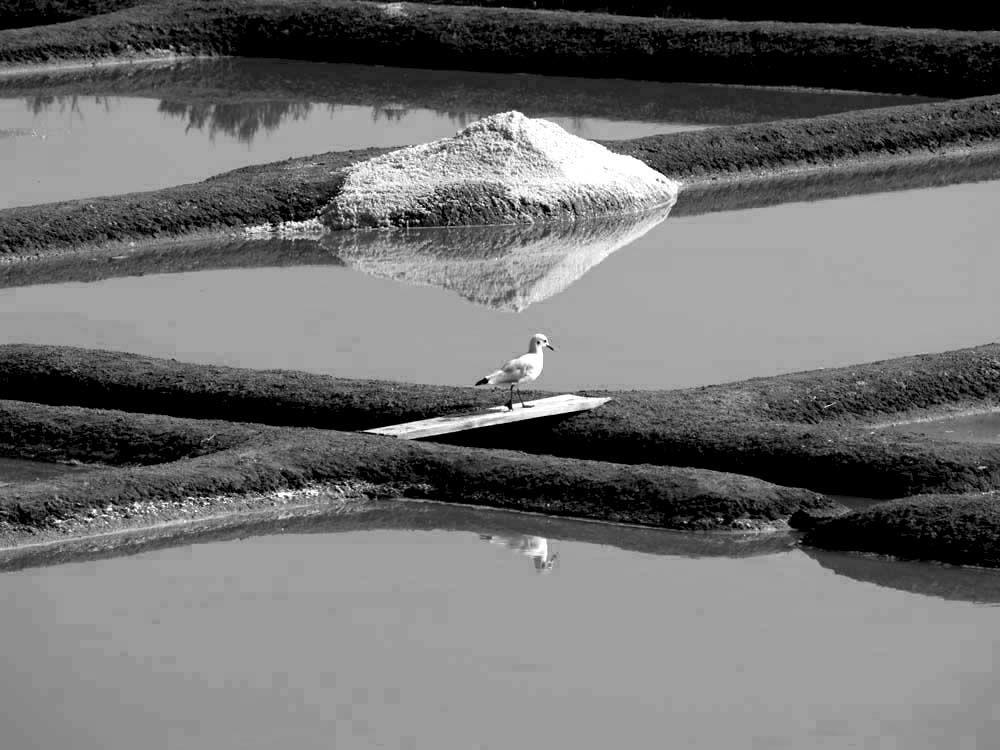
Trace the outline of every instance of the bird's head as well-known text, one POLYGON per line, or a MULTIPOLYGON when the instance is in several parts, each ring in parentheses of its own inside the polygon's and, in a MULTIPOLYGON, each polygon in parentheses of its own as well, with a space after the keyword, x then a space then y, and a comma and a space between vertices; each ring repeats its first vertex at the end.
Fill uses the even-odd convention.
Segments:
POLYGON ((544 347, 554 351, 554 347, 549 342, 546 336, 541 333, 536 333, 532 338, 529 347, 529 351, 534 352, 540 351, 544 347))

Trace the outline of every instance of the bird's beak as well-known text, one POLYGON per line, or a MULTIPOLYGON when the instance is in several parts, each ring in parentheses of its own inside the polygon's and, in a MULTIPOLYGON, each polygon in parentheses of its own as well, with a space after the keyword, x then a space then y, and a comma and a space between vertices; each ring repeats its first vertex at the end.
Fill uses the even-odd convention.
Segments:
POLYGON ((546 347, 553 351, 555 351, 554 347, 549 344, 546 344, 546 347))

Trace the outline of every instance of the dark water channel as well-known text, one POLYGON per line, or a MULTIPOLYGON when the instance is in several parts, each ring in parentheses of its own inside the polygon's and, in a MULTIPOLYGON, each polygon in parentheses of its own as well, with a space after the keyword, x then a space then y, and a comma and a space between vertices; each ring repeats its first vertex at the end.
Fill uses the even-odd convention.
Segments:
POLYGON ((684 129, 803 116, 897 104, 916 99, 888 95, 494 74, 252 59, 217 59, 124 66, 27 76, 0 76, 0 208, 157 188, 195 181, 233 168, 329 151, 419 143, 447 136, 482 116, 512 109, 554 121, 576 135, 592 139, 623 139, 684 129))
POLYGON ((0 574, 6 640, 0 696, 5 747, 124 748, 414 748, 607 747, 629 736, 631 744, 699 748, 988 748, 1000 741, 995 673, 1000 629, 997 576, 976 571, 905 565, 761 545, 665 533, 447 508, 405 510, 289 527, 281 534, 148 551, 130 558, 94 560, 0 574))

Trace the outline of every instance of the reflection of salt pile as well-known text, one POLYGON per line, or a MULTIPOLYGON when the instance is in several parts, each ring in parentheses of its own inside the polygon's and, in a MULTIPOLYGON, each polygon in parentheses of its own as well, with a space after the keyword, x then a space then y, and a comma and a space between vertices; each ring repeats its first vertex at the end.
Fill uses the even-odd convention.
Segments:
POLYGON ((477 121, 453 137, 395 151, 349 167, 344 185, 319 217, 324 224, 335 229, 407 226, 495 225, 553 220, 562 221, 637 211, 675 202, 679 185, 632 157, 614 154, 599 144, 571 135, 556 124, 540 119, 531 119, 518 112, 506 112, 477 121))
POLYGON ((640 237, 666 218, 670 208, 666 206, 643 213, 574 222, 492 227, 464 227, 374 232, 333 232, 319 240, 348 265, 369 274, 415 284, 438 286, 451 290, 474 302, 497 309, 518 311, 561 291, 610 254, 640 237))

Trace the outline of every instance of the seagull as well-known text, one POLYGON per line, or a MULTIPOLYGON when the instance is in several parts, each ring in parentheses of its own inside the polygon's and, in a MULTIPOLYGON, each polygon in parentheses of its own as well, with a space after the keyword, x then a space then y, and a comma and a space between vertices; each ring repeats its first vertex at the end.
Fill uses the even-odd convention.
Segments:
POLYGON ((521 383, 534 381, 541 373, 543 368, 543 348, 554 349, 549 343, 545 334, 537 333, 530 340, 527 353, 506 362, 499 369, 480 379, 474 385, 501 385, 510 384, 510 393, 509 398, 505 405, 509 410, 513 411, 513 396, 515 387, 518 387, 517 395, 523 408, 529 408, 523 401, 518 385, 521 383))

